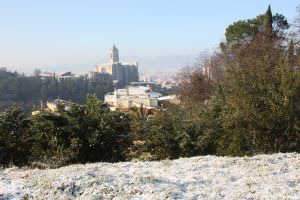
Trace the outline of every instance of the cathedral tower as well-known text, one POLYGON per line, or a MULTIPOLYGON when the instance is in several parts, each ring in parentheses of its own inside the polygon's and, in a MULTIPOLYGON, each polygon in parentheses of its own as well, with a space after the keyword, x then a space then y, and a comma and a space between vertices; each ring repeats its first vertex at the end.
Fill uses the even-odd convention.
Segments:
POLYGON ((119 61, 119 52, 117 48, 116 48, 114 44, 112 49, 110 49, 110 59, 111 63, 118 63, 119 61))

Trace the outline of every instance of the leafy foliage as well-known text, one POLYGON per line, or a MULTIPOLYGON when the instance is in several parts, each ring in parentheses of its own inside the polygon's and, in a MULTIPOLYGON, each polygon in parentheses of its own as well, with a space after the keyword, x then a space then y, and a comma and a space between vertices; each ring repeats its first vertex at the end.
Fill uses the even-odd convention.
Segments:
POLYGON ((215 153, 222 128, 218 114, 220 110, 215 102, 211 106, 195 105, 188 107, 174 107, 160 113, 146 123, 145 128, 146 146, 149 152, 157 159, 186 157, 211 154, 215 153))
POLYGON ((29 158, 29 150, 31 143, 31 139, 29 134, 28 129, 30 125, 30 120, 26 118, 24 112, 18 107, 11 107, 5 111, 0 114, 0 165, 6 166, 14 164, 19 166, 27 163, 29 158))
POLYGON ((81 163, 101 161, 115 162, 125 160, 127 150, 131 143, 131 136, 129 135, 130 125, 129 120, 127 115, 118 111, 110 112, 107 106, 100 101, 94 94, 87 97, 87 103, 83 106, 74 105, 68 110, 59 105, 57 112, 53 112, 44 110, 30 119, 25 118, 24 113, 18 108, 12 108, 0 114, 0 125, 1 165, 6 165, 10 163, 18 165, 23 165, 27 163, 40 163, 52 167, 57 167, 73 163, 81 163))
POLYGON ((183 70, 179 77, 181 81, 183 102, 180 108, 164 111, 146 124, 146 145, 151 153, 159 159, 208 154, 239 156, 261 153, 272 153, 279 152, 300 151, 299 112, 299 89, 300 85, 299 70, 294 67, 296 58, 294 54, 294 45, 292 41, 288 47, 283 45, 284 36, 280 34, 288 27, 284 17, 277 15, 272 20, 270 7, 265 14, 254 19, 236 22, 227 29, 227 46, 223 46, 223 51, 212 58, 215 68, 219 68, 219 76, 208 81, 195 81, 195 72, 199 72, 197 77, 206 77, 199 68, 192 71, 183 70))
POLYGON ((226 42, 220 45, 223 50, 228 49, 240 49, 250 44, 255 37, 257 33, 262 33, 265 29, 265 25, 269 32, 270 30, 275 35, 279 36, 283 36, 285 32, 290 26, 287 20, 283 15, 279 14, 272 15, 271 11, 269 6, 267 13, 266 14, 257 16, 256 18, 244 20, 240 20, 227 27, 225 35, 226 39, 226 42))

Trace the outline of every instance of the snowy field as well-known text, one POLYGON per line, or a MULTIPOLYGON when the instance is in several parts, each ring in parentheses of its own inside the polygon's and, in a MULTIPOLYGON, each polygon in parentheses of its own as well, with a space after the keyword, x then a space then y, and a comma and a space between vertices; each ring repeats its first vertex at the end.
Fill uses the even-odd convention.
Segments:
POLYGON ((300 154, 292 153, 287 154, 262 155, 251 157, 233 158, 209 156, 188 158, 184 158, 172 161, 166 160, 159 162, 135 162, 137 163, 126 162, 113 164, 105 163, 100 163, 81 165, 73 165, 56 169, 41 170, 37 169, 25 170, 14 168, 5 169, 0 171, 0 199, 60 199, 64 200, 69 199, 156 199, 266 199, 300 199, 300 154))

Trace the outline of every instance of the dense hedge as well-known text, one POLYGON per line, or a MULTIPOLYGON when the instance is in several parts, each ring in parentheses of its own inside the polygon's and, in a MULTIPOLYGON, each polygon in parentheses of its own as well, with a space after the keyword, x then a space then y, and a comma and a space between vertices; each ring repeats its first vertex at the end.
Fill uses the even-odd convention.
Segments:
POLYGON ((73 163, 81 163, 101 161, 115 162, 125 160, 126 151, 131 143, 131 137, 129 134, 130 127, 129 120, 127 115, 118 111, 112 112, 94 95, 88 95, 86 104, 82 106, 73 105, 68 111, 59 105, 57 112, 53 112, 44 110, 28 119, 19 107, 12 107, 1 113, 0 114, 0 155, 1 165, 6 166, 12 164, 21 166, 28 164, 42 164, 43 166, 56 167, 73 163))

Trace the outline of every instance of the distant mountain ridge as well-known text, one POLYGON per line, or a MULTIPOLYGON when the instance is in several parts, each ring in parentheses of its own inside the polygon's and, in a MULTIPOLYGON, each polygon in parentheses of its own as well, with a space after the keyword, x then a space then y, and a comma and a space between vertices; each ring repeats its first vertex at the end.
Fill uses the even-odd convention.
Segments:
MULTIPOLYGON (((187 65, 195 62, 198 56, 199 55, 175 55, 153 56, 137 56, 133 55, 121 56, 120 59, 121 62, 138 61, 139 65, 139 73, 162 72, 175 72, 179 69, 187 65)), ((17 71, 20 73, 24 73, 29 75, 33 73, 34 69, 39 69, 42 71, 55 72, 60 73, 64 73, 68 71, 78 74, 86 74, 93 70, 93 66, 97 64, 109 62, 108 57, 103 57, 101 58, 83 62, 81 63, 58 64, 39 66, 21 66, 15 67, 11 66, 7 66, 8 71, 17 71)))

